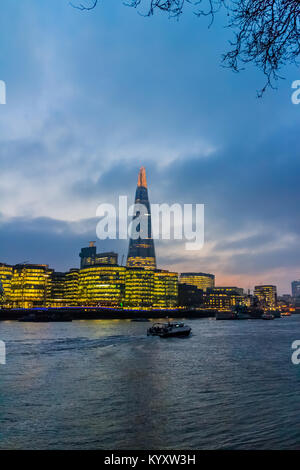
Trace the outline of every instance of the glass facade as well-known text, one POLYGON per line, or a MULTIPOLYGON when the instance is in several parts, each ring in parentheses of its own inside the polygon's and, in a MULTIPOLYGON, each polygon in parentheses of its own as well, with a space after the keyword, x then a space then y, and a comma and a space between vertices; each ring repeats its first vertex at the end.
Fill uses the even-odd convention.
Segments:
POLYGON ((80 267, 83 268, 95 265, 107 264, 112 265, 118 264, 118 254, 113 252, 100 253, 100 254, 96 252, 95 242, 90 242, 89 247, 85 247, 81 249, 81 251, 79 255, 81 259, 80 267))
POLYGON ((181 273, 180 276, 179 281, 181 284, 185 284, 197 287, 199 289, 203 290, 204 292, 209 288, 213 288, 215 284, 215 276, 212 274, 201 273, 201 272, 197 273, 193 273, 189 272, 190 273, 181 273))
POLYGON ((254 292, 254 296, 258 299, 262 307, 267 309, 269 308, 271 309, 275 309, 277 304, 277 291, 276 286, 272 285, 262 285, 258 286, 255 286, 254 292))
POLYGON ((151 308, 149 307, 160 308, 173 308, 177 306, 178 302, 178 274, 167 271, 159 270, 152 270, 140 268, 127 268, 126 271, 125 296, 125 306, 130 307, 151 308))
MULTIPOLYGON (((147 228, 147 236, 142 235, 135 239, 130 237, 127 261, 127 267, 141 267, 147 269, 156 269, 156 262, 154 244, 152 237, 152 233, 151 214, 146 178, 145 168, 143 166, 140 170, 138 177, 138 183, 135 198, 135 204, 142 204, 146 209, 146 213, 140 214, 138 211, 133 220, 140 215, 141 218, 144 218, 145 224, 147 228)), ((136 230, 138 233, 142 230, 139 224, 136 230)))
POLYGON ((11 291, 10 300, 14 308, 23 308, 42 307, 46 306, 47 299, 50 296, 51 284, 50 278, 51 274, 51 270, 49 270, 48 265, 33 265, 24 264, 20 265, 13 266, 13 272, 11 282, 11 291))
POLYGON ((68 305, 71 306, 76 306, 78 303, 78 296, 79 274, 79 269, 71 269, 66 273, 65 284, 65 297, 68 305))
POLYGON ((66 295, 66 273, 52 271, 50 278, 50 292, 49 299, 47 299, 47 306, 56 307, 61 307, 66 306, 67 302, 66 295))
POLYGON ((292 297, 296 298, 299 297, 300 297, 300 280, 296 280, 291 283, 292 291, 292 297))
POLYGON ((1 284, 3 291, 1 298, 1 304, 7 306, 11 305, 10 304, 11 294, 11 283, 13 272, 13 267, 9 265, 2 263, 0 263, 0 278, 1 284))
POLYGON ((162 270, 152 270, 141 268, 135 268, 104 264, 100 266, 95 265, 81 269, 72 269, 66 273, 59 272, 49 269, 47 265, 20 265, 14 266, 0 265, 0 278, 5 296, 0 299, 2 305, 18 308, 47 307, 82 306, 111 306, 141 308, 173 308, 177 306, 178 300, 178 274, 162 270))
POLYGON ((93 267, 81 269, 79 273, 78 292, 78 303, 82 305, 93 306, 121 306, 123 301, 125 288, 125 274, 126 268, 119 266, 93 266, 93 267))
POLYGON ((153 303, 153 307, 158 308, 173 308, 178 306, 178 274, 173 272, 165 271, 158 271, 158 270, 154 272, 154 282, 153 303))
POLYGON ((141 268, 127 268, 126 273, 125 295, 125 299, 124 305, 127 307, 151 307, 153 302, 153 288, 154 286, 153 271, 148 270, 141 268))

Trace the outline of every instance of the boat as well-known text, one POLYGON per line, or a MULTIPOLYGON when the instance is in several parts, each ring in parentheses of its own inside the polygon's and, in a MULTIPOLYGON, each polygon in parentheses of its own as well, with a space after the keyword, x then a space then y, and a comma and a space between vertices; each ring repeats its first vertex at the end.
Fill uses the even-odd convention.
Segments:
POLYGON ((261 319, 264 312, 262 311, 264 310, 254 307, 250 307, 249 310, 250 315, 250 319, 261 319))
POLYGON ((191 327, 188 326, 181 322, 175 322, 173 323, 169 322, 167 323, 154 323, 147 331, 147 336, 158 336, 162 338, 173 337, 187 336, 190 335, 191 331, 191 327))
POLYGON ((265 312, 262 316, 261 318, 264 320, 273 320, 275 318, 273 314, 270 312, 265 312))

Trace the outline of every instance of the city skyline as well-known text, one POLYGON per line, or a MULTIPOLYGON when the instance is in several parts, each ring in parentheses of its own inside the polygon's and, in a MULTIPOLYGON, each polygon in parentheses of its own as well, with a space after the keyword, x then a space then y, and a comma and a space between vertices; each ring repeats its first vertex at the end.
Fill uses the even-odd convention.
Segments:
MULTIPOLYGON (((87 16, 58 0, 41 4, 29 0, 15 12, 16 0, 4 0, 5 8, 0 22, 2 35, 9 40, 3 44, 1 78, 7 83, 7 104, 0 107, 0 122, 2 129, 0 158, 2 167, 0 261, 14 264, 29 261, 36 264, 45 262, 61 271, 75 265, 78 248, 95 238, 96 208, 100 202, 112 202, 120 194, 127 194, 132 201, 137 169, 144 164, 151 184, 151 202, 204 203, 206 210, 206 233, 204 249, 197 253, 188 254, 181 243, 156 242, 156 254, 161 267, 180 272, 201 271, 215 274, 218 285, 237 285, 252 289, 257 284, 276 284, 280 294, 290 292, 290 282, 300 277, 299 236, 297 176, 299 169, 297 133, 300 107, 291 104, 291 84, 297 77, 297 70, 291 66, 285 69, 286 80, 278 82, 278 91, 269 90, 260 101, 255 96, 263 81, 261 74, 251 68, 237 75, 220 67, 220 56, 226 37, 223 29, 217 22, 213 35, 204 22, 187 14, 178 22, 157 16, 147 20, 118 4, 112 9, 108 2, 87 16)), ((126 257, 127 243, 104 241, 99 248, 103 251, 115 251, 126 257)))
MULTIPOLYGON (((124 242, 128 245, 127 252, 127 257, 126 266, 145 267, 143 263, 149 263, 149 258, 151 261, 151 256, 154 261, 149 264, 150 269, 156 269, 156 258, 155 253, 154 240, 150 237, 150 246, 147 245, 147 249, 144 249, 145 240, 134 240, 130 238, 124 242), (142 251, 139 246, 141 243, 142 251), (144 257, 146 261, 142 261, 144 257), (150 252, 150 259, 148 256, 150 252)), ((148 188, 146 176, 146 170, 143 165, 138 172, 138 182, 136 190, 134 204, 143 204, 147 209, 150 216, 148 220, 148 233, 152 234, 151 221, 151 216, 150 203, 148 197, 148 188)), ((244 289, 245 293, 252 290, 253 294, 256 286, 272 285, 269 279, 266 279, 262 282, 255 280, 253 286, 243 286, 240 282, 223 284, 217 281, 216 285, 223 286, 235 285, 244 289)), ((49 268, 59 273, 60 270, 57 270, 51 263, 39 262, 38 263, 25 261, 22 263, 16 263, 4 262, 1 259, 0 262, 10 266, 27 264, 49 266, 49 268)), ((108 252, 101 251, 97 256, 110 255, 118 257, 122 260, 120 265, 122 266, 125 255, 111 250, 108 252)), ((296 278, 290 281, 290 288, 286 291, 280 292, 280 285, 278 295, 289 294, 292 292, 293 284, 299 282, 296 278)), ((84 256, 81 252, 93 250, 96 253, 95 241, 89 241, 90 247, 81 249, 80 257, 84 256)), ((100 240, 100 244, 114 244, 115 240, 100 240)), ((199 274, 195 271, 189 273, 186 271, 178 271, 178 275, 193 274, 199 274)), ((76 265, 68 266, 67 269, 63 269, 62 271, 77 269, 77 262, 76 265)), ((211 276, 215 279, 216 275, 212 274, 204 273, 205 276, 211 276)), ((173 239, 171 239, 164 243, 171 243, 173 239)))
MULTIPOLYGON (((131 222, 132 226, 128 231, 128 253, 125 265, 123 255, 120 263, 118 252, 97 252, 96 241, 90 241, 88 246, 82 247, 79 254, 80 267, 72 267, 66 272, 59 272, 45 264, 32 264, 27 262, 11 265, 0 263, 0 300, 4 309, 33 308, 101 308, 105 307, 122 309, 166 309, 173 312, 177 309, 205 309, 208 316, 212 311, 229 311, 235 308, 256 309, 259 304, 262 309, 297 309, 300 281, 291 282, 292 298, 279 300, 277 293, 277 286, 271 284, 255 285, 253 294, 239 286, 216 286, 214 274, 199 272, 171 272, 157 267, 152 229, 152 218, 145 167, 141 167, 138 176, 131 222)), ((162 218, 168 217, 169 211, 161 213, 162 218)), ((169 236, 168 241, 174 239, 169 236)), ((184 217, 183 223, 187 223, 184 217)))

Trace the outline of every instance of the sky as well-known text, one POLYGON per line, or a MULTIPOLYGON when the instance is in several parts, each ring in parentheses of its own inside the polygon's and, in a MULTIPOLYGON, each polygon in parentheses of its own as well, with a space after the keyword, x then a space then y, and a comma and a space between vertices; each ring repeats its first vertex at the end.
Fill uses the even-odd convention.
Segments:
MULTIPOLYGON (((84 12, 72 8, 67 0, 2 0, 0 20, 0 77, 7 85, 7 105, 0 105, 0 261, 12 264, 20 262, 45 263, 60 271, 79 266, 79 249, 96 238, 96 209, 101 202, 114 203, 121 194, 133 201, 139 167, 146 168, 151 203, 205 203, 205 243, 202 250, 190 252, 185 250, 185 242, 156 242, 156 254, 159 267, 180 272, 195 271, 215 273, 217 285, 235 285, 250 289, 261 283, 277 284, 279 293, 290 293, 290 281, 300 278, 299 157, 300 105, 291 104, 292 82, 300 78, 299 69, 291 66, 284 67, 277 90, 268 90, 260 100, 255 92, 265 84, 263 74, 251 65, 237 74, 221 66, 221 56, 227 49, 233 33, 227 28, 222 14, 209 29, 207 19, 197 19, 190 8, 178 21, 159 14, 147 19, 119 0, 102 0, 94 11, 84 12)), ((116 240, 97 240, 98 251, 113 250, 126 257, 128 242, 116 240)))

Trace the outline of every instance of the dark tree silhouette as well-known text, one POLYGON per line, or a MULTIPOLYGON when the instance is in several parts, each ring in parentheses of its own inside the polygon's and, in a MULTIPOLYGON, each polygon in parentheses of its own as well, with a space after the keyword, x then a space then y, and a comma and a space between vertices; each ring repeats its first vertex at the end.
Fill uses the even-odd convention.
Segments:
MULTIPOLYGON (((234 38, 230 43, 230 50, 223 55, 223 64, 236 72, 243 70, 243 64, 254 63, 266 76, 265 86, 259 91, 259 97, 263 94, 268 86, 274 88, 275 83, 280 77, 279 72, 282 66, 291 63, 298 65, 297 59, 300 52, 300 0, 129 0, 125 0, 124 4, 138 9, 145 8, 144 16, 152 16, 157 9, 166 13, 171 17, 179 18, 187 7, 192 8, 195 15, 209 17, 211 26, 215 16, 222 8, 226 11, 228 19, 227 26, 234 31, 234 38)), ((99 0, 91 0, 90 6, 86 4, 72 5, 81 10, 93 10, 97 5, 99 0)))

